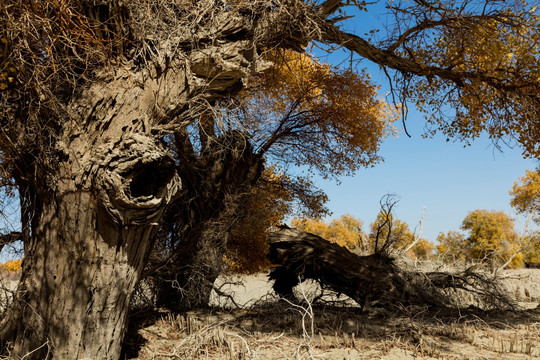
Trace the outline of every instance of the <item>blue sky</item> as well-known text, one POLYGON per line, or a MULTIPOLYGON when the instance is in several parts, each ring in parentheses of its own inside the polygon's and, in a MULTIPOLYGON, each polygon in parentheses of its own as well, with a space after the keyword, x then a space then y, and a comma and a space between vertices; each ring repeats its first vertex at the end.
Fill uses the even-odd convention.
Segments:
MULTIPOLYGON (((436 136, 432 139, 425 139, 421 137, 425 123, 423 116, 410 108, 406 124, 411 139, 402 131, 397 138, 389 138, 382 145, 380 154, 385 158, 385 162, 368 169, 361 169, 355 176, 340 178, 341 184, 316 178, 316 184, 329 195, 329 207, 333 213, 332 219, 347 213, 363 220, 366 232, 379 211, 379 200, 386 193, 396 193, 401 199, 396 209, 397 218, 406 221, 413 230, 418 223, 424 206, 423 237, 434 242, 440 231, 459 230, 462 221, 468 212, 476 209, 501 210, 516 219, 516 231, 520 231, 525 221, 511 209, 509 191, 516 180, 525 174, 525 169, 535 169, 539 163, 531 159, 523 159, 520 147, 511 148, 503 145, 501 153, 485 135, 466 147, 460 142, 447 142, 444 136, 436 136)), ((369 12, 359 12, 349 7, 348 14, 357 16, 343 23, 343 28, 361 36, 373 29, 381 29, 375 36, 384 37, 385 27, 390 20, 385 16, 384 1, 369 7, 369 12)), ((385 77, 378 66, 362 60, 358 65, 367 69, 373 80, 382 86, 380 93, 383 97, 388 93, 389 87, 385 77)), ((313 53, 327 63, 347 65, 350 53, 336 51, 330 56, 314 48, 313 53)))
POLYGON ((430 139, 421 138, 423 119, 411 113, 406 124, 412 139, 402 133, 396 138, 389 138, 382 145, 380 154, 385 158, 384 162, 372 168, 362 169, 354 176, 340 178, 341 184, 331 181, 316 178, 316 184, 328 194, 330 200, 328 205, 333 213, 333 219, 346 212, 364 221, 364 230, 368 231, 369 224, 374 221, 379 209, 379 200, 384 194, 393 193, 399 195, 400 199, 396 211, 397 218, 406 221, 412 229, 418 224, 424 207, 423 237, 434 242, 439 232, 446 232, 459 229, 462 221, 469 211, 477 209, 502 210, 516 219, 516 231, 520 231, 524 221, 511 209, 509 191, 516 180, 525 173, 525 169, 535 169, 537 162, 522 157, 520 148, 503 147, 503 153, 496 149, 487 137, 483 137, 464 148, 462 143, 446 142, 441 136, 430 139))

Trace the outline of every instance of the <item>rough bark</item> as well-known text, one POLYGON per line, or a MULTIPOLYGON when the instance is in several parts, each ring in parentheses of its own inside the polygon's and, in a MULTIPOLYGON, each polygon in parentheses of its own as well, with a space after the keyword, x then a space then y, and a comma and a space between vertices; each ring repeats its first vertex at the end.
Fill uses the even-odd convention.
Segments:
POLYGON ((307 233, 294 229, 284 229, 270 235, 269 239, 270 247, 269 257, 272 263, 280 266, 273 269, 270 275, 270 279, 275 280, 273 287, 277 294, 289 299, 293 298, 293 289, 299 282, 308 279, 313 279, 336 292, 346 294, 363 307, 368 297, 388 291, 396 291, 402 287, 401 280, 397 275, 397 270, 393 260, 378 254, 367 256, 359 256, 352 253, 345 248, 313 234, 307 233))
POLYGON ((284 229, 270 235, 269 239, 270 247, 269 257, 272 263, 279 266, 273 269, 268 277, 275 282, 273 287, 277 294, 288 299, 294 299, 293 287, 307 279, 317 280, 322 287, 347 295, 362 307, 369 303, 378 303, 383 306, 388 307, 416 305, 427 306, 440 309, 461 307, 460 297, 456 295, 456 290, 473 293, 485 307, 512 308, 515 304, 511 297, 496 280, 472 267, 456 273, 442 272, 423 272, 419 270, 403 268, 397 264, 396 260, 379 252, 368 256, 359 256, 338 245, 327 241, 319 236, 294 229, 284 229))
POLYGON ((104 86, 97 84, 72 102, 72 111, 82 115, 85 122, 74 116, 79 122, 65 125, 63 140, 59 142, 60 150, 64 153, 63 160, 58 164, 52 189, 33 187, 35 212, 31 238, 25 242, 25 254, 22 277, 14 303, 0 335, 1 339, 13 341, 14 346, 12 355, 16 358, 44 359, 50 357, 65 359, 115 359, 119 357, 129 303, 152 245, 158 226, 157 221, 180 187, 180 182, 171 157, 145 127, 149 120, 149 110, 156 100, 149 96, 154 90, 150 85, 143 90, 132 86, 123 74, 104 86), (144 120, 134 122, 137 117, 144 120))
POLYGON ((178 171, 183 181, 183 195, 177 199, 168 211, 160 237, 161 241, 171 241, 166 252, 171 252, 172 256, 167 263, 154 277, 157 287, 157 305, 174 310, 191 307, 204 307, 208 305, 213 284, 223 269, 223 257, 225 253, 230 230, 241 214, 237 210, 243 194, 260 177, 264 164, 262 157, 254 153, 248 141, 243 134, 237 131, 227 132, 220 136, 214 136, 211 126, 205 130, 207 146, 196 156, 190 145, 186 150, 185 142, 189 139, 177 134, 177 155, 180 165, 178 171))
MULTIPOLYGON (((176 171, 181 164, 175 163, 164 148, 164 137, 196 122, 211 107, 213 102, 239 90, 250 75, 271 65, 258 60, 258 46, 297 46, 305 41, 292 36, 305 36, 293 20, 304 12, 306 5, 297 1, 298 7, 278 4, 279 10, 291 7, 290 11, 277 11, 273 3, 235 6, 218 1, 148 3, 144 1, 117 2, 112 0, 65 2, 47 1, 31 7, 25 1, 9 0, 1 10, 0 22, 9 40, 8 50, 1 53, 17 63, 17 81, 0 97, 1 115, 3 165, 11 170, 21 197, 25 254, 22 277, 13 303, 0 322, 0 344, 12 344, 11 357, 30 359, 118 359, 128 305, 152 245, 160 218, 181 186, 176 171)), ((203 163, 217 180, 233 176, 236 168, 227 169, 228 161, 203 163)), ((204 208, 213 188, 202 188, 206 193, 198 204, 204 208)), ((187 179, 196 182, 195 176, 187 179)))
MULTIPOLYGON (((169 34, 165 34, 166 44, 148 40, 153 45, 133 51, 133 59, 127 55, 86 73, 68 94, 62 92, 53 101, 59 113, 45 112, 31 131, 14 126, 9 128, 11 139, 20 139, 14 175, 31 221, 31 235, 26 239, 22 278, 13 304, 0 323, 0 342, 14 345, 10 353, 15 358, 36 359, 118 359, 127 319, 128 306, 154 241, 160 218, 179 190, 181 181, 176 171, 182 164, 176 163, 165 149, 163 137, 194 121, 211 106, 211 102, 239 89, 244 78, 260 68, 249 32, 234 35, 247 27, 242 18, 217 7, 208 6, 224 21, 211 22, 206 30, 195 20, 175 18, 178 27, 185 26, 185 33, 198 35, 169 42, 169 34), (30 134, 42 142, 36 144, 22 142, 30 134), (26 145, 34 152, 21 153, 26 145)), ((90 12, 97 11, 100 19, 128 31, 119 5, 104 3, 98 6, 87 3, 90 12)), ((12 111, 14 124, 25 124, 24 113, 12 111)), ((128 47, 134 45, 128 41, 142 34, 120 35, 128 47)), ((104 29, 105 38, 117 33, 111 29, 104 29)))
POLYGON ((75 191, 60 196, 44 206, 41 223, 30 243, 26 248, 25 266, 18 292, 17 302, 22 308, 14 336, 15 340, 13 353, 17 358, 32 353, 30 358, 41 359, 47 358, 46 354, 53 354, 54 358, 65 359, 118 359, 126 325, 129 302, 152 243, 157 226, 147 223, 123 225, 115 222, 97 206, 96 198, 86 191, 75 191))

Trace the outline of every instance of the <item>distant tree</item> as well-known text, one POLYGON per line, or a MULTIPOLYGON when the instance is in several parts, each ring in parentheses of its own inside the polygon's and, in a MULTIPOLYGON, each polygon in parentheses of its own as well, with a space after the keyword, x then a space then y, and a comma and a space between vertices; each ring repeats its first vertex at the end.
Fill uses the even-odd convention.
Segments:
POLYGON ((407 223, 395 218, 392 213, 387 213, 384 211, 380 211, 376 219, 370 226, 369 241, 370 252, 374 252, 382 247, 389 246, 392 250, 394 252, 400 249, 404 249, 414 241, 414 236, 407 223))
POLYGON ((531 214, 535 222, 540 223, 540 168, 534 171, 530 170, 525 170, 526 174, 518 179, 513 185, 510 191, 511 199, 511 204, 520 214, 531 214))
POLYGON ((513 267, 520 267, 523 263, 523 254, 519 251, 519 238, 514 229, 514 223, 512 219, 502 211, 474 210, 467 215, 463 221, 461 229, 468 232, 468 236, 463 243, 463 247, 466 254, 469 259, 485 262, 493 268, 504 263, 509 260, 511 256, 516 255, 508 266, 513 267))
POLYGON ((308 232, 320 236, 329 241, 358 252, 365 252, 367 243, 366 244, 367 237, 362 228, 362 221, 348 214, 344 214, 340 218, 332 220, 328 223, 318 219, 302 219, 296 218, 291 221, 291 226, 305 232, 308 232))
POLYGON ((435 246, 431 242, 424 238, 420 238, 413 246, 408 252, 410 256, 414 259, 424 260, 428 260, 432 258, 434 254, 435 246))
POLYGON ((521 237, 521 241, 522 247, 521 251, 523 255, 524 262, 531 262, 540 263, 540 233, 537 231, 525 235, 521 237))
POLYGON ((438 245, 436 245, 436 253, 443 261, 447 262, 466 261, 466 255, 464 246, 465 244, 465 235, 457 231, 450 231, 446 234, 440 232, 437 238, 438 245))
POLYGON ((401 255, 407 253, 411 258, 425 260, 432 256, 433 250, 433 246, 428 240, 420 238, 419 235, 411 231, 407 223, 395 218, 394 213, 394 209, 400 199, 394 194, 387 194, 381 198, 380 203, 381 207, 376 219, 370 226, 370 232, 367 239, 368 244, 367 249, 369 254, 380 253, 392 256, 401 255))
POLYGON ((398 254, 406 251, 408 255, 414 259, 426 260, 432 256, 434 247, 428 240, 423 238, 417 239, 417 237, 406 222, 395 218, 393 214, 388 215, 381 211, 374 222, 370 226, 370 232, 368 237, 369 249, 371 253, 375 251, 375 246, 377 235, 379 238, 377 248, 388 246, 391 254, 398 254))
POLYGON ((5 263, 4 264, 0 264, 0 269, 1 269, 8 272, 17 272, 21 271, 21 268, 22 260, 18 259, 20 260, 9 260, 5 263))

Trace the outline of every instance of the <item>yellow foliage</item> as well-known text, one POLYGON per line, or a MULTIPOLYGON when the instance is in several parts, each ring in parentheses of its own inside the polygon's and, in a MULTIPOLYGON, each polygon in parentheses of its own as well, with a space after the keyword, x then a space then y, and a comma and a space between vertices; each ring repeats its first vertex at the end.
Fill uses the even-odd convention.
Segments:
POLYGON ((363 250, 365 238, 365 236, 362 230, 362 221, 348 214, 344 214, 338 219, 334 219, 328 224, 321 220, 317 219, 302 219, 296 218, 291 220, 291 226, 303 231, 318 235, 329 241, 352 250, 358 249, 363 250))
POLYGON ((242 209, 239 221, 232 227, 226 251, 225 260, 229 270, 238 273, 253 273, 267 269, 271 265, 266 257, 268 250, 267 238, 270 232, 276 230, 277 226, 283 224, 285 216, 292 212, 295 201, 301 201, 305 212, 316 214, 322 214, 328 210, 323 206, 327 199, 326 194, 312 190, 312 183, 302 178, 292 179, 274 166, 269 166, 263 173, 261 178, 249 194, 245 195, 242 202, 242 209))
POLYGON ((409 250, 409 255, 414 259, 424 260, 428 260, 432 257, 435 247, 432 243, 427 240, 428 239, 423 239, 419 239, 417 243, 409 250))
POLYGON ((527 169, 525 176, 521 177, 514 183, 511 191, 509 192, 511 196, 511 205, 520 213, 530 213, 534 216, 534 220, 538 223, 540 223, 540 170, 532 171, 527 169))
POLYGON ((377 153, 382 140, 395 131, 392 124, 397 118, 395 110, 377 95, 378 88, 369 80, 369 76, 364 72, 356 73, 350 70, 339 70, 327 64, 321 64, 309 56, 291 51, 271 51, 266 54, 267 59, 276 65, 260 76, 254 78, 246 89, 239 95, 243 102, 243 114, 248 114, 245 126, 258 135, 264 134, 275 153, 293 163, 307 165, 318 170, 323 174, 339 175, 352 172, 363 166, 370 166, 382 160, 377 153))
POLYGON ((0 91, 5 90, 11 85, 15 82, 15 78, 17 71, 9 58, 10 52, 9 46, 9 42, 6 38, 2 37, 0 40, 0 91))
MULTIPOLYGON (((469 231, 469 237, 464 241, 463 246, 468 258, 482 261, 487 263, 493 267, 504 263, 518 250, 519 242, 519 236, 515 233, 513 220, 502 211, 476 210, 469 213, 463 221, 462 226, 463 230, 469 231)), ((523 263, 523 254, 518 253, 509 266, 512 267, 520 267, 523 263)))
POLYGON ((10 260, 8 261, 4 264, 0 264, 0 269, 1 269, 8 272, 17 272, 21 271, 22 259, 18 259, 20 260, 10 260))
POLYGON ((375 221, 371 224, 370 229, 371 231, 369 236, 370 250, 371 252, 375 251, 375 244, 377 235, 377 231, 379 231, 379 241, 377 245, 378 250, 386 241, 390 241, 393 244, 391 248, 397 249, 404 249, 414 241, 414 236, 407 223, 395 218, 390 214, 389 219, 392 223, 392 228, 390 232, 390 236, 388 239, 388 224, 382 227, 385 217, 381 211, 375 221))
POLYGON ((414 94, 417 106, 424 112, 433 131, 440 130, 450 138, 464 140, 476 138, 485 131, 495 140, 509 135, 523 145, 525 156, 540 157, 540 132, 538 126, 538 105, 536 96, 540 83, 540 37, 538 12, 525 2, 514 2, 515 7, 504 6, 494 11, 498 15, 490 17, 484 16, 462 23, 463 7, 446 7, 437 27, 428 35, 416 37, 407 44, 408 54, 403 50, 401 55, 410 57, 424 68, 448 69, 463 77, 455 82, 428 75, 424 78, 415 78, 407 87, 407 94, 414 94), (455 116, 448 116, 448 107, 455 108, 455 116), (479 74, 480 76, 465 76, 468 74, 479 74))
POLYGON ((523 260, 529 262, 540 262, 540 234, 538 232, 526 238, 522 239, 524 245, 522 250, 523 256, 523 260))
POLYGON ((462 233, 455 231, 449 231, 447 234, 441 233, 438 235, 437 240, 439 244, 436 247, 436 252, 439 257, 444 261, 450 262, 461 261, 465 261, 466 259, 465 250, 464 245, 465 237, 462 233))

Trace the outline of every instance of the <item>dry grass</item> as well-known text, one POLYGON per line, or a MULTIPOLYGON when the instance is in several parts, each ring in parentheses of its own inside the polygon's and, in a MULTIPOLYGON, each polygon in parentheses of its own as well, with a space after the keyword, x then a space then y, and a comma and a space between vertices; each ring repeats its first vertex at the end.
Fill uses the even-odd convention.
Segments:
POLYGON ((348 308, 305 304, 301 306, 281 301, 259 305, 250 309, 223 310, 209 309, 174 315, 163 312, 154 314, 155 321, 146 324, 138 330, 139 339, 130 344, 127 338, 128 347, 140 346, 139 351, 126 358, 143 360, 152 359, 382 359, 394 360, 401 359, 540 359, 540 310, 525 310, 521 312, 477 313, 473 311, 451 314, 439 314, 418 308, 404 308, 394 314, 377 308, 361 314, 358 308, 348 308))
MULTIPOLYGON (((505 272, 506 286, 529 310, 497 312, 484 312, 474 309, 446 313, 429 311, 425 308, 415 307, 402 307, 393 312, 373 307, 362 313, 358 307, 350 307, 347 303, 337 306, 332 303, 311 304, 312 295, 304 288, 296 289, 305 295, 304 304, 293 304, 277 300, 267 294, 266 301, 249 301, 250 308, 236 309, 211 308, 174 315, 163 311, 142 312, 132 315, 130 330, 126 337, 124 359, 154 360, 183 359, 383 359, 391 360, 411 359, 476 359, 511 360, 540 359, 540 308, 536 308, 540 299, 540 270, 523 269, 505 272)), ((245 281, 245 286, 239 287, 245 292, 236 294, 238 299, 246 300, 250 295, 266 293, 262 286, 264 276, 260 275, 254 281, 245 281), (257 287, 253 293, 249 287, 257 287)))

